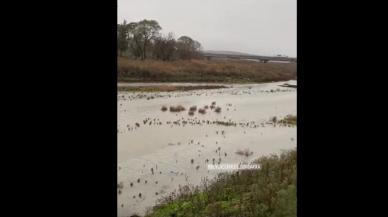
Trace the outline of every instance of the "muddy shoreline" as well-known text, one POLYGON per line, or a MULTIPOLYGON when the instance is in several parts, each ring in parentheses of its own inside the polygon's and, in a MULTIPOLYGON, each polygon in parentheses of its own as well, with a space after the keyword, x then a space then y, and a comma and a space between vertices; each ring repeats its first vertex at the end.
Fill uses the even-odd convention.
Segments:
POLYGON ((118 86, 118 91, 135 92, 165 92, 182 91, 203 90, 216 89, 227 88, 227 86, 219 85, 145 85, 139 86, 141 85, 137 86, 118 86))

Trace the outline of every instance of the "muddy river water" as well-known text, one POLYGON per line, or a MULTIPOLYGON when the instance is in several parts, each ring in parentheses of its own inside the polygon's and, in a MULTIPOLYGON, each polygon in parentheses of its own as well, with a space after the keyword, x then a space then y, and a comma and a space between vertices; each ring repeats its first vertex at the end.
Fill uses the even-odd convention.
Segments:
MULTIPOLYGON (((269 120, 275 116, 280 119, 290 114, 296 116, 296 88, 280 87, 285 82, 274 82, 274 83, 230 85, 226 89, 203 90, 180 92, 149 93, 139 92, 118 92, 118 180, 120 187, 118 194, 118 216, 144 215, 147 210, 152 208, 159 200, 184 185, 199 185, 204 178, 211 179, 215 177, 219 171, 207 170, 207 165, 212 163, 233 164, 241 162, 249 162, 261 156, 276 153, 296 147, 296 126, 287 126, 273 125, 269 120), (191 117, 188 113, 189 106, 196 106, 201 109, 206 105, 210 106, 213 102, 222 110, 218 113, 210 108, 206 109, 206 114, 201 114, 196 111, 191 117), (161 111, 162 106, 175 106, 180 105, 185 107, 186 111, 179 112, 161 111), (248 150, 254 153, 248 157, 236 154, 237 150, 248 150), (224 124, 230 122, 230 127, 224 124)), ((120 84, 118 85, 143 85, 142 84, 120 84)))

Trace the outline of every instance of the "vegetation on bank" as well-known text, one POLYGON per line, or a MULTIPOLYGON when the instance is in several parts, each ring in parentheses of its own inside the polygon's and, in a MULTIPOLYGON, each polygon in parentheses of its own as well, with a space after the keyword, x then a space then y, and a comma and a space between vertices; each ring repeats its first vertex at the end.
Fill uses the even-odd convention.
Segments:
POLYGON ((262 63, 250 61, 238 60, 183 60, 169 61, 147 60, 135 60, 128 58, 118 57, 118 66, 117 70, 119 82, 212 82, 235 83, 246 83, 253 82, 258 83, 262 82, 281 81, 296 79, 296 63, 262 63))
POLYGON ((214 89, 227 88, 226 86, 218 85, 205 85, 193 86, 187 85, 189 86, 175 85, 151 85, 149 86, 118 86, 118 91, 135 92, 162 92, 183 91, 199 90, 210 89, 214 89))
POLYGON ((149 20, 145 19, 137 22, 129 22, 125 21, 117 26, 118 56, 118 81, 124 82, 220 82, 239 83, 281 81, 296 79, 296 63, 260 63, 251 61, 233 60, 205 60, 202 51, 201 43, 188 36, 183 35, 176 39, 172 32, 166 35, 161 34, 162 28, 156 20, 149 20))
POLYGON ((201 188, 190 188, 186 186, 181 188, 178 193, 165 198, 161 205, 156 206, 146 217, 242 217, 296 217, 297 200, 296 195, 296 163, 297 159, 296 150, 291 150, 278 155, 273 155, 269 157, 262 157, 255 162, 261 165, 261 170, 250 170, 221 174, 216 181, 209 184, 205 182, 201 188))
POLYGON ((278 121, 279 124, 288 125, 293 125, 293 126, 297 125, 297 116, 295 115, 287 115, 286 117, 278 121))
POLYGON ((297 117, 296 115, 292 115, 290 114, 288 115, 282 119, 279 120, 276 116, 271 117, 270 120, 271 123, 277 125, 275 124, 290 126, 296 126, 297 124, 297 117))
POLYGON ((182 36, 175 40, 174 33, 171 32, 164 36, 160 32, 162 28, 156 20, 149 20, 145 19, 138 22, 133 22, 127 23, 126 19, 122 24, 118 24, 117 29, 117 46, 118 56, 126 57, 134 59, 139 59, 143 60, 148 59, 154 59, 163 61, 167 61, 179 59, 184 59, 201 58, 201 44, 197 41, 188 36, 182 36))

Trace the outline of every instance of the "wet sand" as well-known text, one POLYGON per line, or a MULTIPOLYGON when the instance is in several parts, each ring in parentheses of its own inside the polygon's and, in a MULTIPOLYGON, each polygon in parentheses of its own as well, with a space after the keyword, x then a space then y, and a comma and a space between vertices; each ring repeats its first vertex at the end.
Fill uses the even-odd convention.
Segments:
POLYGON ((158 199, 168 195, 180 186, 187 185, 199 185, 204 178, 210 179, 215 178, 217 171, 207 171, 207 164, 218 163, 230 163, 249 162, 261 156, 276 153, 296 147, 296 127, 274 125, 268 120, 275 115, 279 119, 289 114, 296 115, 296 88, 279 87, 283 82, 274 83, 230 85, 229 89, 201 90, 182 92, 156 93, 118 92, 118 181, 123 186, 118 194, 118 216, 129 216, 133 214, 143 215, 149 209, 157 203, 158 199), (204 115, 195 112, 194 116, 188 116, 188 107, 196 105, 199 109, 206 105, 210 106, 213 101, 222 109, 220 114, 209 108, 204 115), (169 111, 161 112, 161 106, 183 105, 187 110, 179 113, 173 113, 169 111), (234 152, 248 148, 254 154, 248 157, 238 155, 234 152), (216 123, 216 121, 235 123, 231 126, 224 126, 216 123))

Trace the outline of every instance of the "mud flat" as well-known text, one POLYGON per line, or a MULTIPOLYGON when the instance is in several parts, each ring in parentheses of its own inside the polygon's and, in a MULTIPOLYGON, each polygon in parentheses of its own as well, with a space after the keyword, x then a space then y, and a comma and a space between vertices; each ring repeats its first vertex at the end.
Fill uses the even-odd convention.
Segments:
MULTIPOLYGON (((181 186, 188 185, 198 186, 203 179, 213 179, 219 171, 207 170, 207 164, 250 162, 261 156, 276 153, 296 147, 296 126, 273 124, 271 120, 284 118, 288 115, 296 115, 296 88, 278 87, 285 82, 275 82, 273 83, 232 85, 225 89, 196 90, 181 92, 118 92, 118 216, 130 216, 134 214, 142 215, 162 198, 169 195, 181 186), (178 105, 183 106, 185 110, 178 112, 170 112, 169 107, 178 105), (254 154, 248 156, 236 154, 240 150, 248 150, 254 154), (199 113, 198 109, 204 109, 205 113, 199 113), (216 113, 217 107, 221 109, 216 113), (162 111, 164 105, 166 110, 162 111), (188 114, 192 110, 193 114, 188 114)), ((134 84, 142 87, 146 84, 134 84)), ((131 86, 126 84, 122 86, 131 86)))

